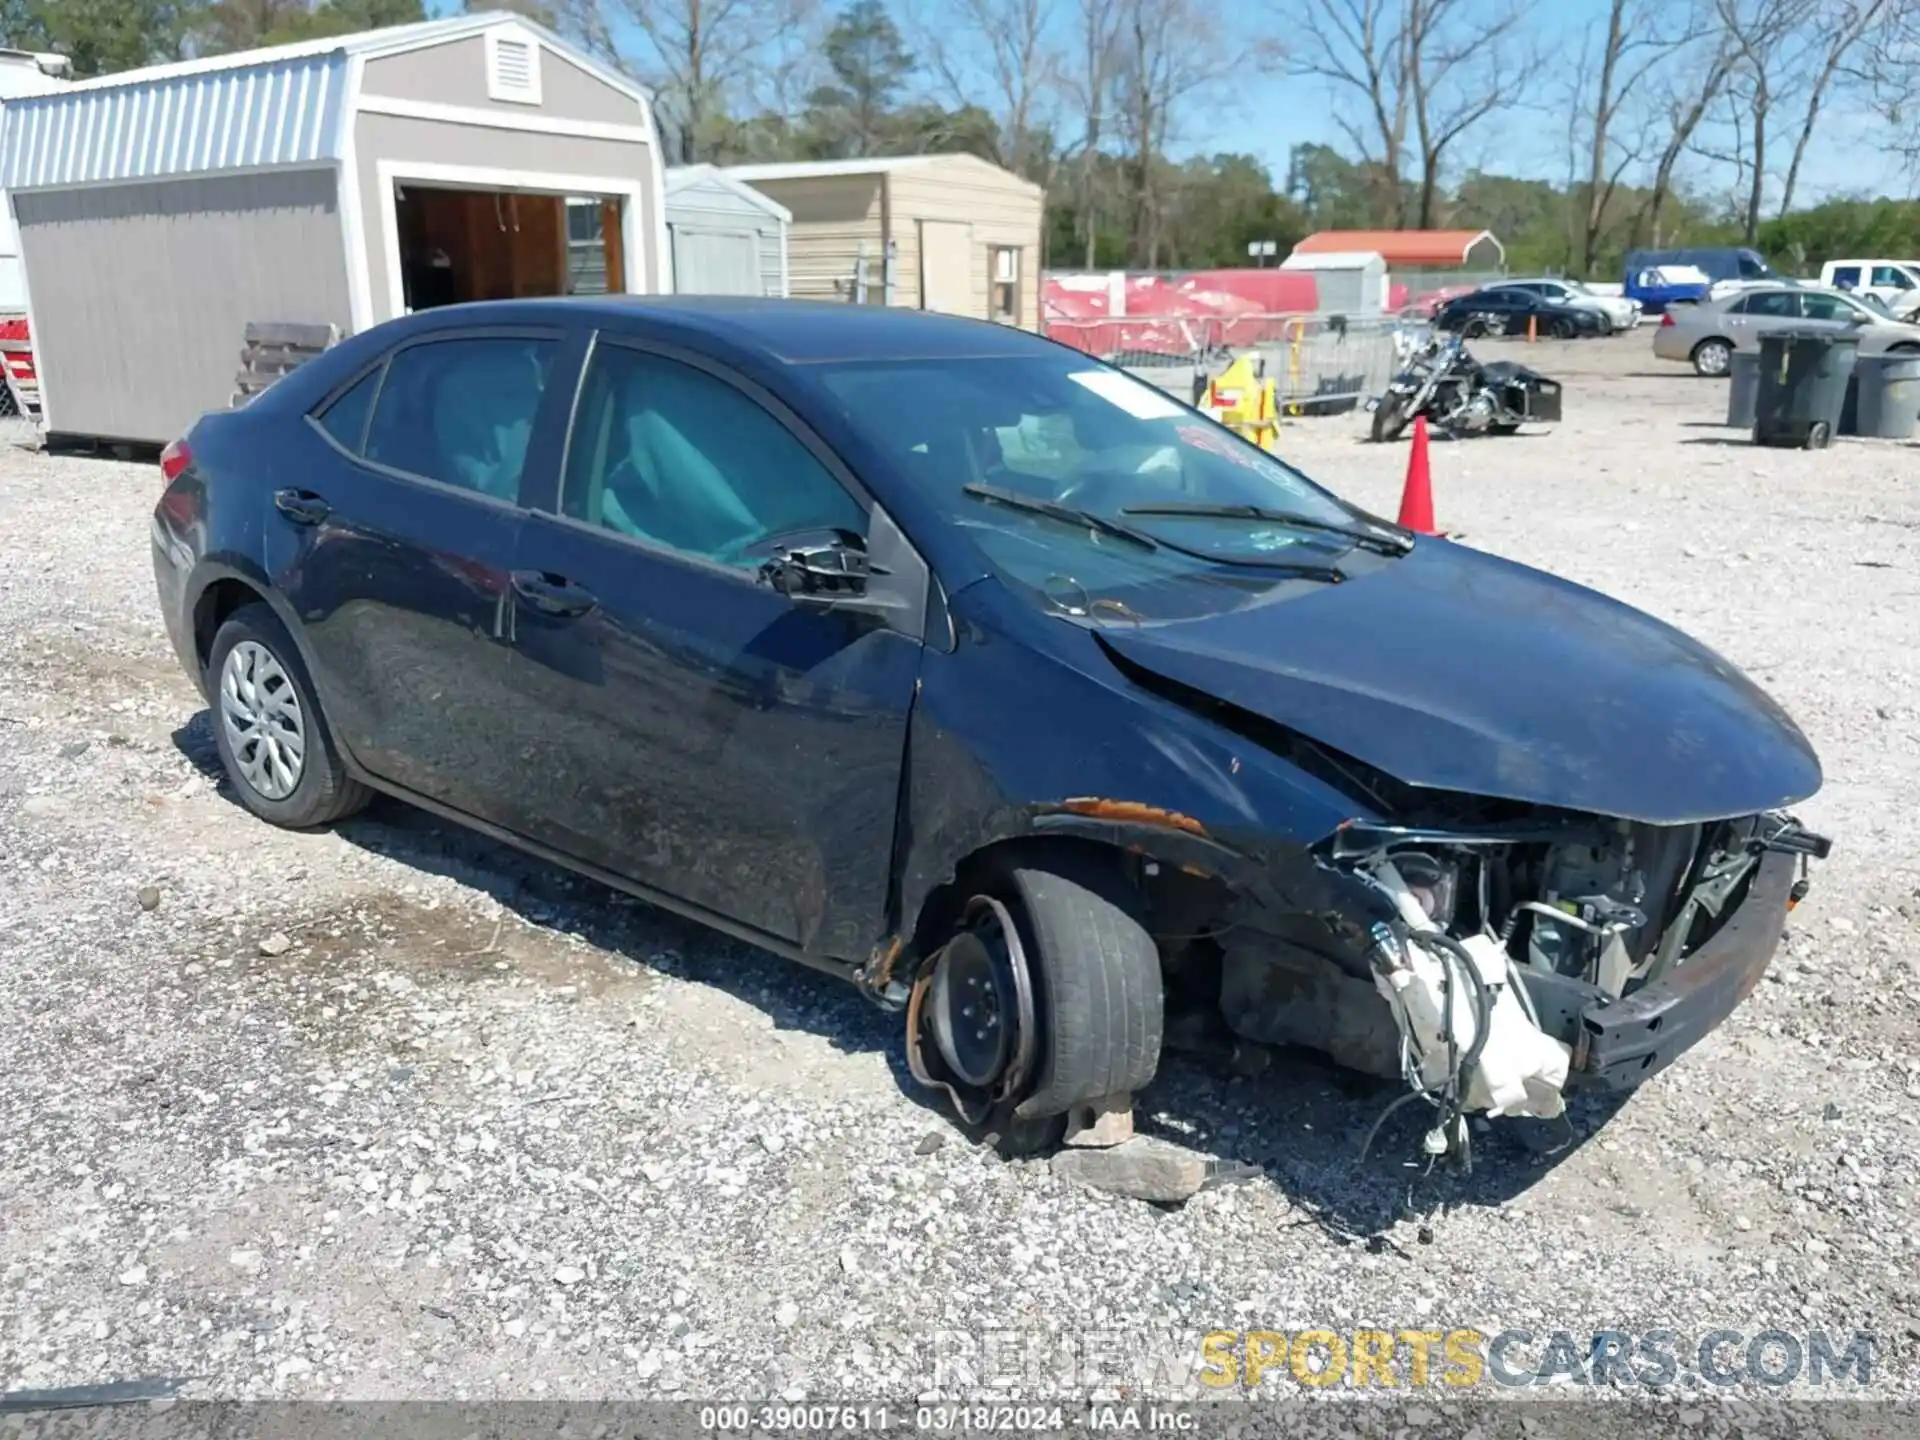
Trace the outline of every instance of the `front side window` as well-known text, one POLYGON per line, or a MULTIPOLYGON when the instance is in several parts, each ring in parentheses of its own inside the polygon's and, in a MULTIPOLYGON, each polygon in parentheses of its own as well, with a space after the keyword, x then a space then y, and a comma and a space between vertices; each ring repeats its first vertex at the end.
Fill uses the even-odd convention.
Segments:
POLYGON ((1872 284, 1876 287, 1899 290, 1914 289, 1914 279, 1904 270, 1895 266, 1875 266, 1872 272, 1872 284))
POLYGON ((949 523, 974 540, 989 567, 1032 597, 1117 597, 1145 618, 1172 618, 1241 604, 1277 584, 1271 565, 1328 564, 1359 542, 1375 541, 1388 527, 1351 508, 1279 460, 1135 377, 1048 347, 1034 354, 822 365, 815 372, 825 395, 906 483, 921 490, 949 523))
POLYGON ((435 340, 402 348, 390 358, 365 440, 365 458, 396 470, 510 502, 516 500, 537 410, 558 346, 552 339, 496 336, 435 340))
POLYGON ((1825 321, 1848 321, 1859 315, 1871 315, 1865 308, 1840 295, 1806 292, 1801 297, 1801 312, 1806 318, 1825 321))
POLYGON ((593 354, 569 443, 562 498, 565 515, 621 535, 729 566, 756 569, 777 541, 828 531, 864 538, 867 524, 863 508, 791 430, 747 394, 716 376, 681 362, 604 343, 593 354))

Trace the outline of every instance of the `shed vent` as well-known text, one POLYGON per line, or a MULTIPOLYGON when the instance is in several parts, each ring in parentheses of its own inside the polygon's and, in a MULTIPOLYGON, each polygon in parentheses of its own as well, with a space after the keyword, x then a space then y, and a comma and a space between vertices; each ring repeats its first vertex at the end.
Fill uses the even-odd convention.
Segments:
POLYGON ((490 98, 500 101, 537 105, 541 103, 539 48, 531 39, 499 32, 490 32, 487 37, 488 91, 490 98))

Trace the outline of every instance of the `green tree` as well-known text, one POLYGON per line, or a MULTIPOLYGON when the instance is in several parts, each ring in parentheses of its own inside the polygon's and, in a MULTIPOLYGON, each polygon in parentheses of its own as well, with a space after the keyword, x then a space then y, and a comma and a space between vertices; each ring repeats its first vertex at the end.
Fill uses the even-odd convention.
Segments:
POLYGON ((862 157, 879 153, 885 140, 885 121, 916 64, 882 0, 855 0, 841 12, 825 39, 824 52, 834 82, 817 88, 809 97, 807 123, 837 156, 862 157))
POLYGON ((321 0, 316 5, 308 0, 215 0, 208 10, 200 42, 205 53, 228 53, 266 46, 349 34, 427 19, 422 0, 321 0))
POLYGON ((7 47, 68 55, 76 78, 85 78, 182 58, 201 17, 200 7, 191 0, 0 0, 0 38, 7 47))

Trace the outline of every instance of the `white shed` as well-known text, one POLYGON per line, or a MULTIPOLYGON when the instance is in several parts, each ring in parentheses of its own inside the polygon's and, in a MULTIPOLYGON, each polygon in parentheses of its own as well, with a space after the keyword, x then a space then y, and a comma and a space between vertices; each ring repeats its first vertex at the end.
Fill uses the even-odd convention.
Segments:
POLYGON ((713 166, 704 164, 668 169, 664 181, 664 211, 668 228, 674 292, 684 294, 743 294, 785 297, 789 294, 788 237, 792 216, 784 205, 713 166))
POLYGON ((1377 315, 1387 308, 1388 282, 1386 261, 1378 252, 1302 252, 1297 249, 1282 262, 1283 269, 1313 273, 1318 291, 1318 308, 1321 312, 1351 315, 1377 315))
POLYGON ((7 101, 0 139, 0 176, 17 224, 48 433, 161 443, 231 395, 246 327, 256 322, 329 326, 344 336, 405 312, 458 301, 567 294, 592 289, 655 294, 668 288, 660 154, 647 95, 630 78, 517 15, 480 13, 125 72, 7 101), (587 200, 596 220, 591 267, 573 244, 568 199, 587 200))
MULTIPOLYGON (((68 83, 71 65, 66 56, 0 48, 0 127, 4 126, 4 103, 23 96, 51 93, 68 83)), ((0 193, 0 318, 26 315, 26 292, 17 236, 11 217, 11 207, 0 193)))

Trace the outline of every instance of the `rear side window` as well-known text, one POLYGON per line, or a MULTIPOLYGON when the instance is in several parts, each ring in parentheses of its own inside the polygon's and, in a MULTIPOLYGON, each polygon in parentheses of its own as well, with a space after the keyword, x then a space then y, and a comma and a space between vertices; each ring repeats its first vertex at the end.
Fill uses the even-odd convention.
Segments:
POLYGON ((397 470, 508 502, 516 500, 539 402, 555 360, 557 341, 524 337, 470 337, 425 342, 402 349, 391 356, 367 433, 364 458, 397 470))
POLYGON ((376 365, 371 371, 325 407, 316 418, 324 430, 348 452, 358 455, 361 451, 369 417, 384 365, 376 365))
POLYGON ((1861 283, 1861 269, 1857 266, 1844 266, 1835 268, 1832 282, 1835 286, 1856 287, 1861 283))
POLYGON ((1786 291, 1767 291, 1746 296, 1736 307, 1737 312, 1748 315, 1766 317, 1793 317, 1797 312, 1794 293, 1786 291))

